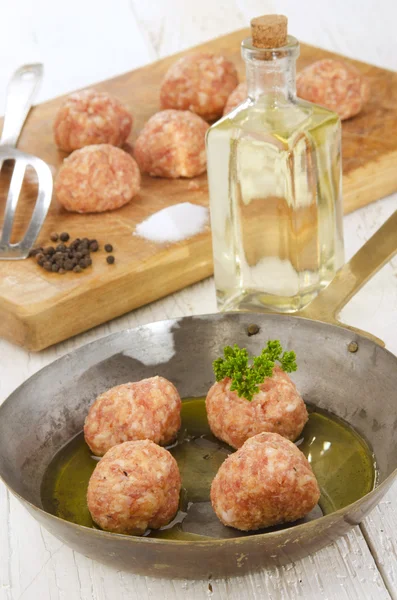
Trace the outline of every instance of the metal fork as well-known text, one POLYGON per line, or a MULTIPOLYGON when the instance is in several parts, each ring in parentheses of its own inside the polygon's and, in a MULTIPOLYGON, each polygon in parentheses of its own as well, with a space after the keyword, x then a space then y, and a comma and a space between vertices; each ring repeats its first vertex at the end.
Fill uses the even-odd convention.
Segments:
POLYGON ((0 260, 16 260, 26 258, 32 248, 44 222, 51 202, 53 185, 53 178, 49 166, 41 159, 16 149, 16 145, 26 118, 32 104, 33 98, 43 74, 43 64, 38 64, 23 65, 14 73, 8 87, 7 92, 6 108, 2 134, 0 141, 0 171, 4 161, 11 160, 15 162, 6 202, 4 220, 0 240, 0 260), (29 165, 36 171, 38 182, 38 195, 31 219, 23 239, 16 243, 10 242, 15 213, 21 190, 26 170, 29 165))

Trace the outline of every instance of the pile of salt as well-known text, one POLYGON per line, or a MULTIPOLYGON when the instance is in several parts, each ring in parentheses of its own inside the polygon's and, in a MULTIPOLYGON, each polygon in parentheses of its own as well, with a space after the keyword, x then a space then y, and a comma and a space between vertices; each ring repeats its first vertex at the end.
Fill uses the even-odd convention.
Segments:
POLYGON ((134 234, 154 242, 161 243, 168 243, 177 242, 193 236, 203 231, 208 222, 209 216, 208 208, 187 202, 165 208, 155 213, 136 226, 134 234))

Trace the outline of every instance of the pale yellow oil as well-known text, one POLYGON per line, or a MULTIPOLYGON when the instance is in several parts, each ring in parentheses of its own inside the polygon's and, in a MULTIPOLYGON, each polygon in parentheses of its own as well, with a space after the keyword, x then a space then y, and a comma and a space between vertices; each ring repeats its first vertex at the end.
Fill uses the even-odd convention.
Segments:
POLYGON ((213 242, 215 280, 218 304, 221 310, 259 311, 263 309, 291 312, 303 307, 324 287, 330 282, 343 262, 343 244, 341 198, 340 121, 336 114, 324 108, 300 100, 284 102, 264 96, 254 102, 249 100, 239 108, 213 125, 207 135, 208 171, 213 242))

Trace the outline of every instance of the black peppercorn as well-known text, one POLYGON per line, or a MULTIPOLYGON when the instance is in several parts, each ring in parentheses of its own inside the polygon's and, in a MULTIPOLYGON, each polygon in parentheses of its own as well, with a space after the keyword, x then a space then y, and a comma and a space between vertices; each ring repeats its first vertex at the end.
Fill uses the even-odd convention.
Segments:
MULTIPOLYGON (((62 242, 57 245, 44 247, 36 247, 30 251, 29 256, 35 257, 37 264, 48 271, 55 273, 63 274, 67 271, 81 272, 93 263, 89 252, 95 252, 99 250, 99 244, 96 239, 82 238, 78 238, 70 240, 70 235, 66 232, 59 233, 53 232, 49 236, 54 243, 59 240, 62 242), (69 244, 62 243, 71 240, 69 244)), ((113 247, 110 243, 105 245, 106 252, 113 252, 113 247)), ((112 264, 116 261, 113 255, 107 257, 108 264, 112 264)))
POLYGON ((115 257, 113 255, 109 255, 106 259, 107 263, 110 264, 114 264, 115 260, 115 257))

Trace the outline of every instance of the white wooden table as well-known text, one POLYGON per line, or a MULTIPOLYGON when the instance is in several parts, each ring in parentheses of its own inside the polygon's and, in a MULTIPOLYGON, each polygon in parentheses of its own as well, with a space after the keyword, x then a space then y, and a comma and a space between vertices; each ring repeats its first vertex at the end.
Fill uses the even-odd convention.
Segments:
MULTIPOLYGON (((261 0, 129 0, 69 0, 61 4, 50 0, 17 0, 10 2, 2 1, 2 34, 0 38, 0 110, 4 103, 4 92, 8 78, 18 64, 40 60, 45 63, 45 79, 38 100, 43 100, 115 75, 210 38, 247 25, 250 17, 267 12, 283 12, 289 16, 291 32, 304 41, 388 68, 397 69, 397 46, 395 35, 397 4, 392 0, 375 3, 370 0, 335 0, 331 3, 261 0)), ((182 581, 158 580, 113 570, 74 552, 40 527, 0 483, 0 600, 135 600, 157 599, 168 600, 212 598, 217 599, 276 599, 334 600, 397 599, 397 484, 363 523, 337 542, 307 559, 288 566, 234 579, 212 581, 212 593, 206 581, 182 581)), ((35 371, 72 349, 109 333, 160 319, 216 311, 214 288, 212 278, 38 354, 32 354, 0 340, 0 402, 35 371)), ((384 339, 389 349, 397 355, 397 263, 396 259, 378 273, 343 311, 343 319, 384 339)), ((397 193, 345 218, 346 255, 348 259, 397 207, 397 193)))

